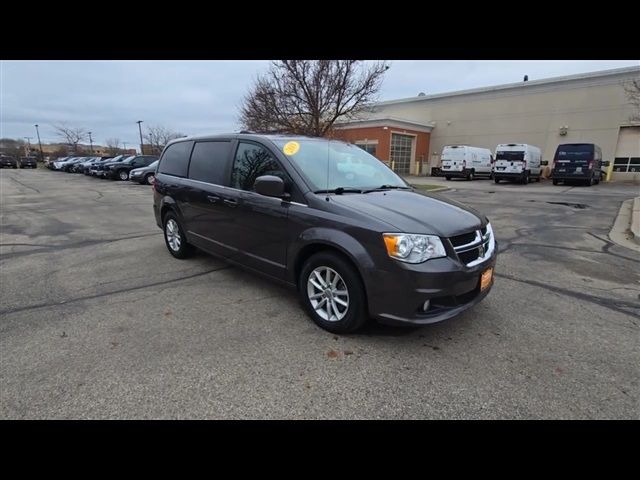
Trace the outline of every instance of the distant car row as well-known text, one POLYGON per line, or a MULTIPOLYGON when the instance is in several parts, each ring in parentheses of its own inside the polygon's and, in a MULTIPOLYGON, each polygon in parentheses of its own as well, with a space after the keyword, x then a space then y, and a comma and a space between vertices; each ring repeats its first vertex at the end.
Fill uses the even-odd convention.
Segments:
POLYGON ((37 168, 37 157, 21 157, 17 159, 14 156, 0 155, 0 168, 37 168))
MULTIPOLYGON (((444 146, 442 153, 442 164, 440 175, 449 180, 453 178, 465 178, 472 181, 476 176, 483 176, 494 179, 495 183, 505 180, 528 184, 533 180, 540 181, 544 166, 549 163, 542 160, 541 149, 531 144, 498 144, 495 151, 495 160, 490 149, 462 145, 444 146)), ((556 151, 551 176, 554 186, 561 182, 576 181, 589 185, 598 184, 604 177, 603 167, 608 166, 608 162, 603 162, 600 146, 590 143, 560 144, 556 151)))
POLYGON ((157 164, 158 157, 147 155, 135 155, 131 156, 121 155, 113 157, 64 157, 48 163, 46 166, 52 170, 70 173, 82 173, 89 176, 93 176, 115 180, 131 180, 143 184, 152 184, 155 177, 155 168, 157 164))

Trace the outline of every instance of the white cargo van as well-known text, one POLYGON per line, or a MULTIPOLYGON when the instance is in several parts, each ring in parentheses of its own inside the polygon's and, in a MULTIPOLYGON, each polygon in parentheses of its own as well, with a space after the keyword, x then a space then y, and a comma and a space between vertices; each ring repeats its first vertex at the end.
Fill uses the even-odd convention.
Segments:
POLYGON ((491 178, 493 157, 489 149, 475 147, 464 145, 444 146, 441 157, 442 161, 441 173, 448 181, 453 177, 465 178, 472 181, 475 176, 486 176, 491 178))
POLYGON ((502 180, 518 181, 525 184, 529 183, 533 177, 539 183, 541 174, 541 151, 538 147, 526 144, 519 144, 511 143, 509 144, 499 144, 496 148, 493 175, 495 183, 499 183, 502 180))

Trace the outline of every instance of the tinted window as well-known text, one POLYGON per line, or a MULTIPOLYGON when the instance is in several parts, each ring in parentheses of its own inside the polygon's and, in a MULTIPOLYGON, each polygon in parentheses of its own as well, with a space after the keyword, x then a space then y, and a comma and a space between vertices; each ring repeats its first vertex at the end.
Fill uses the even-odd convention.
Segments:
POLYGON ((180 142, 173 144, 166 148, 162 157, 159 168, 159 173, 163 173, 180 177, 186 177, 191 149, 193 142, 188 141, 186 142, 180 142))
POLYGON ((227 167, 226 163, 230 154, 231 143, 227 141, 217 141, 213 142, 197 142, 194 147, 191 157, 189 169, 189 178, 200 181, 221 185, 227 185, 227 167))
POLYGON ((524 151, 497 151, 496 154, 496 160, 519 161, 524 160, 524 151))
POLYGON ((253 191, 256 178, 263 175, 273 175, 278 176, 287 182, 286 176, 271 153, 263 147, 255 144, 241 142, 237 149, 231 176, 231 187, 249 191, 253 191))
POLYGON ((555 160, 562 162, 565 161, 583 163, 594 158, 594 144, 567 144, 565 145, 559 145, 556 153, 555 160))

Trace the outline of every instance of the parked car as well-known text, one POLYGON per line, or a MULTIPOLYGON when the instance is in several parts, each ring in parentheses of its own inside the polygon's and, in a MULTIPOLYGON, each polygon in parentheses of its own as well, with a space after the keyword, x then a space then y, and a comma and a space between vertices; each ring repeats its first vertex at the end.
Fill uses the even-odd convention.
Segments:
POLYGON ((496 148, 496 154, 493 175, 495 183, 499 183, 502 180, 516 181, 526 184, 530 183, 532 179, 539 182, 542 174, 541 155, 541 149, 535 146, 526 144, 512 144, 499 144, 496 148))
POLYGON ((90 175, 95 176, 98 171, 98 166, 104 163, 112 161, 117 161, 125 157, 123 155, 119 155, 114 157, 108 157, 110 156, 100 158, 96 160, 90 162, 85 168, 84 175, 90 175))
POLYGON ((26 157, 20 157, 18 164, 19 168, 37 168, 37 157, 28 156, 26 157))
POLYGON ((46 158, 44 164, 45 167, 52 170, 55 168, 54 165, 55 162, 61 162, 71 157, 59 157, 57 158, 46 158))
MULTIPOLYGON (((85 173, 89 166, 94 162, 99 160, 104 157, 89 157, 82 160, 82 161, 75 164, 71 167, 71 171, 74 173, 85 173)), ((112 157, 107 157, 110 158, 112 157)))
POLYGON ((53 170, 58 171, 62 170, 69 162, 71 162, 75 161, 78 157, 67 157, 60 160, 54 161, 53 164, 53 170))
POLYGON ((493 155, 489 149, 469 146, 465 145, 452 145, 443 147, 441 158, 442 160, 442 173, 448 181, 453 177, 464 178, 468 180, 472 180, 477 176, 485 176, 490 178, 492 174, 493 155))
POLYGON ((105 162, 100 162, 91 167, 93 175, 100 177, 106 177, 107 173, 107 168, 111 165, 116 163, 120 163, 132 157, 133 156, 118 155, 120 156, 115 157, 112 159, 105 162))
POLYGON ((560 182, 577 181, 588 186, 600 183, 604 175, 602 168, 602 154, 601 149, 598 145, 591 143, 573 143, 571 144, 562 144, 558 146, 555 154, 552 172, 552 182, 554 186, 560 182))
POLYGON ((66 161, 61 165, 60 170, 61 170, 68 173, 72 172, 72 168, 74 168, 76 164, 82 162, 86 160, 86 157, 76 157, 72 159, 67 161, 66 161))
POLYGON ((104 176, 111 179, 125 181, 129 179, 129 172, 135 168, 145 167, 158 160, 158 156, 142 155, 138 155, 127 158, 121 162, 111 163, 105 163, 104 176))
POLYGON ((18 164, 15 158, 15 157, 5 155, 1 155, 0 158, 0 168, 17 168, 18 164))
POLYGON ((149 165, 148 166, 134 169, 129 172, 129 180, 142 184, 152 185, 155 179, 156 170, 158 163, 158 159, 149 165))
POLYGON ((459 203, 414 189, 379 160, 356 145, 326 139, 279 135, 233 134, 216 136, 188 137, 172 141, 165 148, 159 161, 153 186, 155 223, 162 229, 169 254, 180 259, 187 257, 196 247, 254 272, 296 288, 306 311, 320 327, 333 332, 349 332, 358 329, 371 317, 387 324, 420 325, 445 320, 467 310, 487 296, 492 286, 497 247, 492 227, 485 215, 459 203), (348 157, 355 157, 359 163, 373 168, 372 174, 366 169, 343 171, 338 167, 348 157))

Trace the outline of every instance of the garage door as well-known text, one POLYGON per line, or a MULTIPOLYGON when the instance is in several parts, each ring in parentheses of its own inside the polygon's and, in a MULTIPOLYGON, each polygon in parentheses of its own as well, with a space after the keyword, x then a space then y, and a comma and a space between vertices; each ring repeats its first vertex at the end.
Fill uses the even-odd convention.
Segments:
POLYGON ((614 159, 613 172, 620 173, 629 173, 634 174, 640 172, 640 127, 620 127, 618 142, 614 159))

